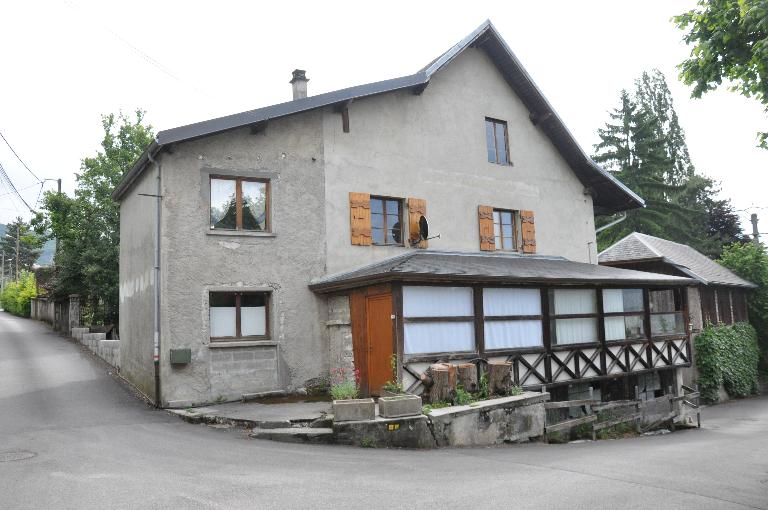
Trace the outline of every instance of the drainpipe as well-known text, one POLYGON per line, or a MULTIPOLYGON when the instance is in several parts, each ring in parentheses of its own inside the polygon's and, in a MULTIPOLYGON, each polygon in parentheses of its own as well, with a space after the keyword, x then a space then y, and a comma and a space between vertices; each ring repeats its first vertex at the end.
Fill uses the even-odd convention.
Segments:
POLYGON ((160 250, 161 234, 160 230, 162 189, 161 186, 161 166, 157 161, 153 159, 151 152, 148 152, 148 160, 157 168, 156 189, 156 219, 155 223, 156 233, 154 261, 154 314, 153 318, 154 328, 153 355, 155 391, 155 407, 159 408, 162 406, 160 372, 160 250))
POLYGON ((625 212, 621 212, 622 216, 616 220, 598 228, 595 231, 596 234, 613 226, 627 219, 627 213, 625 212))

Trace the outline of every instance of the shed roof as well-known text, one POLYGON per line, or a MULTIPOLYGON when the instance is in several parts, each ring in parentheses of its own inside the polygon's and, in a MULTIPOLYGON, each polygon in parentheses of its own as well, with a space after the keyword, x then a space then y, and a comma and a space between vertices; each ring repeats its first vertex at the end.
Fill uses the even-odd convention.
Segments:
POLYGON ((598 258, 599 264, 610 265, 621 265, 633 262, 661 261, 674 267, 690 277, 705 285, 721 285, 751 288, 755 289, 756 285, 738 276, 726 268, 689 246, 637 232, 633 232, 599 254, 598 258))
POLYGON ((690 285, 696 281, 686 278, 570 261, 565 258, 514 254, 489 254, 414 250, 391 258, 347 272, 323 277, 312 282, 309 287, 316 292, 328 292, 389 281, 475 283, 520 284, 582 284, 605 285, 648 285, 653 286, 690 285))
POLYGON ((339 105, 352 100, 405 89, 420 93, 427 87, 432 76, 443 68, 467 48, 474 47, 483 49, 490 57, 504 77, 529 110, 532 119, 549 138, 583 184, 593 196, 593 205, 597 213, 610 213, 644 206, 644 201, 637 195, 587 156, 547 100, 489 20, 487 20, 465 38, 415 74, 335 91, 162 131, 157 134, 156 138, 125 175, 112 194, 117 201, 127 192, 154 155, 160 152, 164 146, 215 134, 285 116, 333 105, 339 105))

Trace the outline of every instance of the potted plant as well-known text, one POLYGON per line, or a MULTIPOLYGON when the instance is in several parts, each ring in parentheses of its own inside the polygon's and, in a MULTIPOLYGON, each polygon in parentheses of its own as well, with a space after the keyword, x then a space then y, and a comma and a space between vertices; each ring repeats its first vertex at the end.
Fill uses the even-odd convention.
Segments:
POLYGON ((359 383, 359 370, 355 369, 351 375, 349 370, 344 368, 331 369, 331 387, 330 391, 333 399, 334 422, 371 420, 375 419, 375 404, 372 398, 362 399, 357 398, 359 393, 358 385, 359 383))
POLYGON ((380 389, 380 397, 392 397, 404 394, 406 393, 403 388, 402 383, 398 381, 397 366, 397 355, 393 354, 390 358, 390 365, 392 372, 392 379, 385 382, 380 389))

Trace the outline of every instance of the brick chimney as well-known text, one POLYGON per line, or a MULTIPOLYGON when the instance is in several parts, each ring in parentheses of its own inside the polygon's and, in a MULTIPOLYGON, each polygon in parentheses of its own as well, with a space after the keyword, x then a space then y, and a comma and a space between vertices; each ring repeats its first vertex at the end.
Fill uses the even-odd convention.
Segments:
POLYGON ((299 69, 295 69, 292 74, 292 79, 289 81, 292 85, 293 95, 293 100, 295 100, 307 97, 307 82, 309 81, 306 77, 306 71, 299 69))

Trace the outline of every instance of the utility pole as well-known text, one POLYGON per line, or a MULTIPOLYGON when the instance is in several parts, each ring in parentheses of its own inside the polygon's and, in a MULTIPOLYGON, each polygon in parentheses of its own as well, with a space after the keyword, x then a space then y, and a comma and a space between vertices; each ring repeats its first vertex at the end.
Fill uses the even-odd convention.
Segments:
POLYGON ((756 246, 759 246, 759 239, 758 222, 758 218, 756 213, 752 213, 751 216, 751 220, 753 231, 753 241, 756 246))
POLYGON ((15 264, 15 281, 18 281, 19 277, 19 265, 18 267, 19 262, 20 242, 20 220, 17 224, 16 243, 15 247, 16 251, 15 264))

